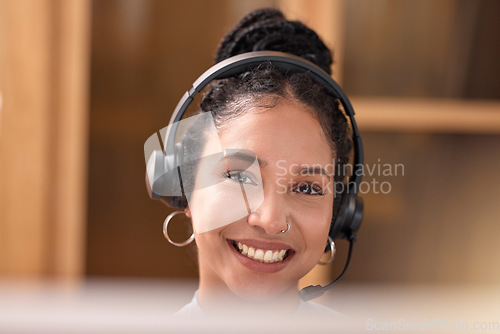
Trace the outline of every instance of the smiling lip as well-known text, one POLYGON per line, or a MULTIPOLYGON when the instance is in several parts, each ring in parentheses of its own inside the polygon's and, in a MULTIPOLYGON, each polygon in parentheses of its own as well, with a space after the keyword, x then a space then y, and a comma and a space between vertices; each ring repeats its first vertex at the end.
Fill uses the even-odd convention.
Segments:
POLYGON ((238 260, 246 267, 254 271, 266 273, 274 273, 284 268, 288 263, 295 253, 295 251, 285 244, 281 243, 247 239, 233 240, 227 239, 228 245, 238 260), (260 256, 252 256, 252 258, 248 257, 246 253, 244 256, 238 246, 238 242, 254 249, 256 254, 258 250, 262 251, 260 256))

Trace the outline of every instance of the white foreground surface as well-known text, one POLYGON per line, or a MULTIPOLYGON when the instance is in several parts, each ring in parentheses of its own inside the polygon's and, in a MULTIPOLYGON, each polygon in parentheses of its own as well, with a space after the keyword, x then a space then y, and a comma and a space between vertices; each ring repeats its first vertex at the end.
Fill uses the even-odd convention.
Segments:
POLYGON ((223 318, 199 319, 179 319, 169 316, 190 301, 196 288, 196 282, 175 282, 155 280, 114 280, 92 279, 81 284, 69 285, 60 285, 53 282, 36 283, 0 280, 0 333, 236 333, 390 333, 405 332, 500 333, 500 287, 456 286, 390 286, 341 284, 330 291, 319 301, 352 319, 342 323, 324 318, 304 318, 276 316, 270 315, 264 318, 253 315, 244 310, 236 310, 223 318))

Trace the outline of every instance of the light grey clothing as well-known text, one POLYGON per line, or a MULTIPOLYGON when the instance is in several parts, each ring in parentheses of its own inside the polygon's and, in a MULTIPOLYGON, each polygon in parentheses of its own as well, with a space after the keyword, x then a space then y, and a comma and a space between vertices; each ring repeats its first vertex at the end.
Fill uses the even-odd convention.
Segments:
MULTIPOLYGON (((346 316, 327 307, 310 301, 306 302, 299 299, 299 304, 297 309, 294 315, 299 316, 319 316, 336 317, 344 319, 349 319, 346 316)), ((185 317, 183 316, 196 317, 202 317, 206 316, 206 314, 201 307, 198 300, 198 291, 196 291, 190 303, 187 304, 174 314, 174 316, 178 316, 185 317)))

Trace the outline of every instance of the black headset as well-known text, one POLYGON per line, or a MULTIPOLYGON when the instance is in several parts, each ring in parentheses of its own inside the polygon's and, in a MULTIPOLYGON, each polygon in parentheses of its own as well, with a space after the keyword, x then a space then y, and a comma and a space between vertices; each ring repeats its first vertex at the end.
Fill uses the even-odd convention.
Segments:
MULTIPOLYGON (((304 72, 309 74, 311 78, 326 88, 331 95, 340 101, 351 124, 354 155, 353 174, 353 180, 348 183, 341 195, 342 199, 337 215, 332 217, 329 235, 332 239, 345 239, 350 242, 349 255, 344 270, 337 279, 325 287, 317 286, 308 286, 300 292, 302 299, 307 300, 319 297, 324 291, 337 283, 344 275, 349 265, 354 241, 363 217, 363 199, 357 196, 362 177, 362 166, 364 161, 362 141, 354 117, 354 111, 350 102, 338 84, 324 71, 314 64, 303 58, 287 53, 271 51, 256 51, 237 55, 219 62, 206 71, 193 83, 193 87, 182 96, 171 117, 169 125, 174 125, 180 121, 195 96, 214 80, 229 78, 245 72, 261 64, 269 64, 280 71, 288 73, 293 72, 304 72)), ((169 171, 164 169, 168 164, 162 162, 162 159, 168 159, 164 152, 174 152, 176 126, 172 126, 167 134, 167 139, 163 151, 163 155, 156 153, 155 158, 149 161, 147 167, 149 173, 154 173, 147 179, 155 180, 169 171), (149 166, 152 162, 156 166, 149 166)), ((151 197, 155 199, 162 199, 162 195, 158 193, 150 183, 146 182, 151 197)), ((182 189, 182 181, 176 181, 180 183, 182 189)))

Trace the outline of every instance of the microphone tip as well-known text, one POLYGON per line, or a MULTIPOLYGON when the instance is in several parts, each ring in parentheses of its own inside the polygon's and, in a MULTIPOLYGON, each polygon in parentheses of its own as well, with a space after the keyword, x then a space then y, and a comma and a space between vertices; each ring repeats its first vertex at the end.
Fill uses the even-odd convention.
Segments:
POLYGON ((302 300, 304 301, 308 301, 319 297, 323 295, 324 293, 324 287, 317 285, 313 286, 311 285, 306 287, 299 291, 299 295, 302 300))

